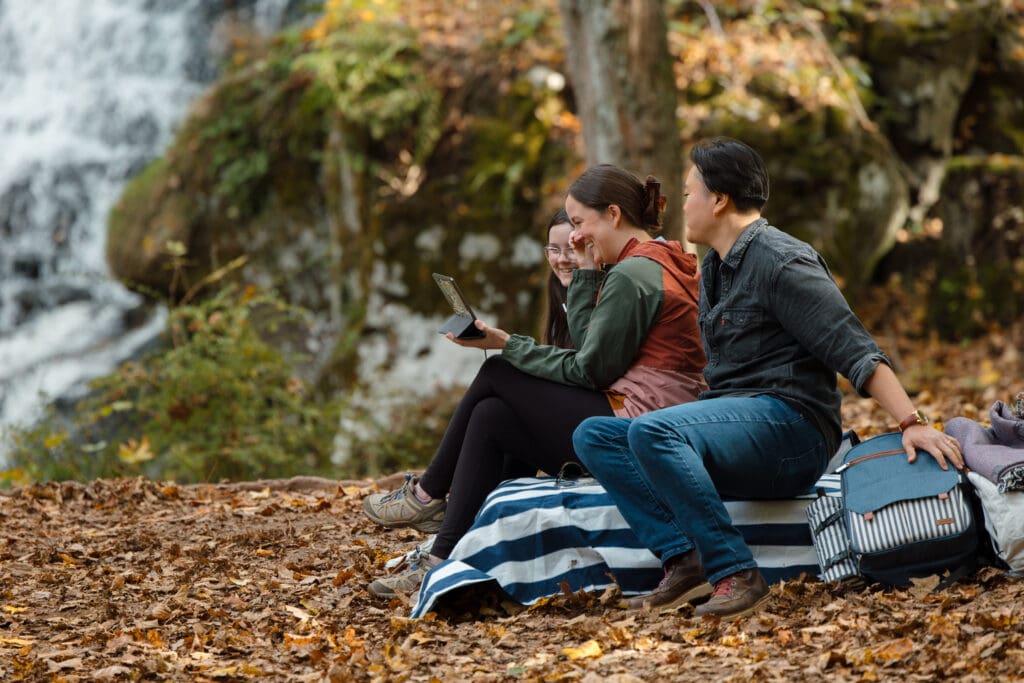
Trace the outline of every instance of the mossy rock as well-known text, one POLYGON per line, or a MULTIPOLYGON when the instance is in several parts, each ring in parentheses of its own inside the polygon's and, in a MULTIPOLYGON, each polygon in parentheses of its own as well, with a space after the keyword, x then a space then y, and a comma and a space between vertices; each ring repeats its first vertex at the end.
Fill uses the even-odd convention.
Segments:
POLYGON ((1019 20, 1005 16, 997 26, 989 49, 982 57, 974 82, 964 98, 956 128, 955 148, 959 154, 988 154, 992 153, 1019 154, 1024 150, 1024 33, 1020 29, 1019 20))
MULTIPOLYGON (((289 302, 317 312, 335 330, 337 347, 325 367, 343 385, 355 376, 364 341, 398 334, 380 312, 397 306, 420 315, 447 316, 446 304, 429 277, 434 270, 455 275, 475 305, 507 329, 533 334, 539 317, 544 270, 541 227, 560 200, 575 138, 556 128, 565 105, 560 94, 529 80, 509 58, 495 58, 506 46, 454 56, 442 50, 419 51, 406 26, 359 23, 361 31, 314 44, 287 33, 263 55, 227 74, 197 105, 164 158, 130 184, 111 218, 109 261, 114 275, 130 283, 141 284, 161 298, 175 299, 162 247, 171 237, 187 246, 188 280, 193 284, 241 253, 249 261, 231 277, 277 291, 289 302), (349 88, 356 76, 365 99, 354 99, 349 88), (158 244, 155 250, 137 249, 142 243, 158 244)), ((387 345, 396 353, 404 341, 392 338, 387 345)))
MULTIPOLYGON (((758 149, 768 165, 771 179, 771 197, 763 213, 774 225, 810 243, 823 254, 850 299, 857 299, 878 261, 892 245, 897 231, 905 222, 910 197, 894 154, 884 138, 862 129, 851 109, 841 104, 805 109, 791 95, 789 75, 760 74, 743 93, 726 92, 708 101, 712 114, 705 119, 696 137, 723 135, 739 138, 758 149), (729 115, 727 111, 751 111, 747 118, 729 115)), ((827 78, 828 74, 821 72, 816 77, 827 78)))
POLYGON ((177 192, 176 187, 180 182, 170 169, 168 161, 162 158, 154 161, 129 184, 110 215, 106 251, 107 260, 116 276, 131 287, 164 298, 169 297, 173 277, 172 260, 167 248, 169 243, 190 244, 193 208, 186 195, 177 192))
MULTIPOLYGON (((323 213, 322 202, 317 202, 318 166, 315 158, 323 146, 324 126, 320 121, 326 108, 308 88, 309 78, 292 73, 286 59, 259 63, 222 81, 199 102, 166 155, 131 181, 110 216, 107 257, 112 273, 128 285, 148 288, 157 298, 175 300, 185 292, 171 290, 171 271, 165 245, 171 239, 186 247, 186 283, 194 283, 240 254, 249 255, 248 273, 260 284, 295 283, 311 277, 306 289, 310 295, 323 288, 323 279, 311 276, 308 261, 287 258, 297 245, 307 244, 311 216, 323 213), (260 275, 261 267, 274 276, 260 275)), ((317 297, 297 296, 293 303, 309 307, 317 297)))
POLYGON ((968 337, 983 333, 993 324, 1008 325, 1019 320, 1024 313, 1024 210, 1019 201, 1024 192, 1024 156, 993 155, 986 157, 955 157, 950 161, 937 213, 943 224, 943 236, 937 262, 936 277, 929 308, 929 316, 936 328, 945 336, 968 337))
POLYGON ((955 3, 914 3, 886 7, 883 12, 866 3, 845 9, 840 14, 858 38, 851 47, 867 68, 875 97, 870 112, 902 159, 916 175, 914 185, 923 184, 935 163, 952 153, 957 121, 964 95, 971 86, 982 59, 995 39, 1004 10, 997 0, 974 0, 955 3))

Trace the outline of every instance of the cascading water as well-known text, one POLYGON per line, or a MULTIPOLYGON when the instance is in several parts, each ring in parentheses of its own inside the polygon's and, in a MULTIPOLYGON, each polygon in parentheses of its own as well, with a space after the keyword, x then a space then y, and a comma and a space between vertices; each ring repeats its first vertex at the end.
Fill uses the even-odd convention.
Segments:
MULTIPOLYGON (((0 428, 32 420, 41 408, 40 393, 56 398, 81 392, 87 379, 109 371, 158 335, 166 313, 143 310, 139 298, 108 278, 104 256, 107 214, 127 181, 165 148, 193 100, 215 76, 223 53, 218 34, 226 22, 246 22, 263 31, 272 31, 293 17, 296 0, 0 0, 0 428)), ((0 442, 0 466, 5 448, 0 442)))

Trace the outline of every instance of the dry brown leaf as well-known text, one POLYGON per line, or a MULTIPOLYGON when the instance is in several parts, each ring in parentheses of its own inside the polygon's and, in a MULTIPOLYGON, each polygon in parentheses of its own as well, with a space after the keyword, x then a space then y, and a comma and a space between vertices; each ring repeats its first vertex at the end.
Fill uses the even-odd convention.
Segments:
POLYGON ((596 640, 590 639, 578 647, 571 647, 563 648, 562 653, 568 656, 570 660, 574 661, 580 659, 601 657, 603 654, 601 647, 596 640))

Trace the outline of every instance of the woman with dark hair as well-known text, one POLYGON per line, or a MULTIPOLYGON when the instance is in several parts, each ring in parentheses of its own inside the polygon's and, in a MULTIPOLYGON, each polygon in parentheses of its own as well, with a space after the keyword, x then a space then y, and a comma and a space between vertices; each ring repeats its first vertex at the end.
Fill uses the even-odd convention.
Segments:
POLYGON ((399 490, 364 498, 364 512, 386 528, 408 527, 438 533, 429 552, 414 553, 405 572, 374 581, 367 589, 378 598, 416 590, 427 570, 445 558, 470 526, 486 496, 504 479, 542 471, 555 475, 566 462, 580 463, 571 443, 572 432, 583 419, 593 416, 632 416, 694 399, 704 385, 700 371, 705 359, 697 332, 697 277, 695 256, 685 252, 679 242, 652 239, 649 232, 657 230, 664 203, 657 180, 649 176, 645 182, 616 166, 602 165, 587 170, 570 186, 564 209, 573 228, 569 240, 579 267, 572 271, 567 300, 568 326, 574 349, 538 343, 531 337, 511 334, 476 320, 483 339, 451 341, 466 347, 502 350, 502 355, 487 359, 456 409, 440 445, 421 478, 409 478, 399 490))
POLYGON ((572 443, 589 470, 602 483, 634 532, 664 562, 665 578, 651 593, 628 600, 626 607, 670 610, 707 593, 707 582, 715 584, 711 598, 695 613, 733 618, 751 613, 764 603, 770 592, 744 539, 732 523, 720 495, 749 499, 788 498, 806 491, 820 477, 841 439, 840 404, 836 373, 844 374, 863 396, 874 396, 900 426, 908 458, 913 462, 915 447, 931 452, 945 470, 947 458, 958 469, 964 464, 956 441, 929 427, 897 380, 887 359, 846 303, 821 256, 807 244, 769 225, 760 214, 769 197, 768 173, 758 153, 739 141, 720 137, 694 146, 685 186, 686 238, 709 247, 701 268, 699 322, 708 362, 703 374, 710 388, 697 401, 648 413, 633 420, 593 416, 578 427, 572 443))
POLYGON ((564 208, 558 211, 549 222, 546 230, 547 244, 544 249, 550 268, 547 284, 547 304, 543 321, 544 343, 564 348, 574 348, 569 332, 566 314, 567 310, 567 293, 573 272, 578 266, 575 252, 570 245, 569 241, 572 228, 564 208))

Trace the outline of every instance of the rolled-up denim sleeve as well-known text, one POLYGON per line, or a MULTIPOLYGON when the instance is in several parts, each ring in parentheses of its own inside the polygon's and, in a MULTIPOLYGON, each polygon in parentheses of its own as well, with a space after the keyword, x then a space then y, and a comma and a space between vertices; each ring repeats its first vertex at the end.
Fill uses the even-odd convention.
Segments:
POLYGON ((824 261, 806 254, 799 254, 780 264, 773 278, 771 301, 774 313, 784 329, 812 354, 828 367, 846 377, 862 397, 868 395, 863 388, 880 363, 892 364, 851 309, 830 274, 824 261))

